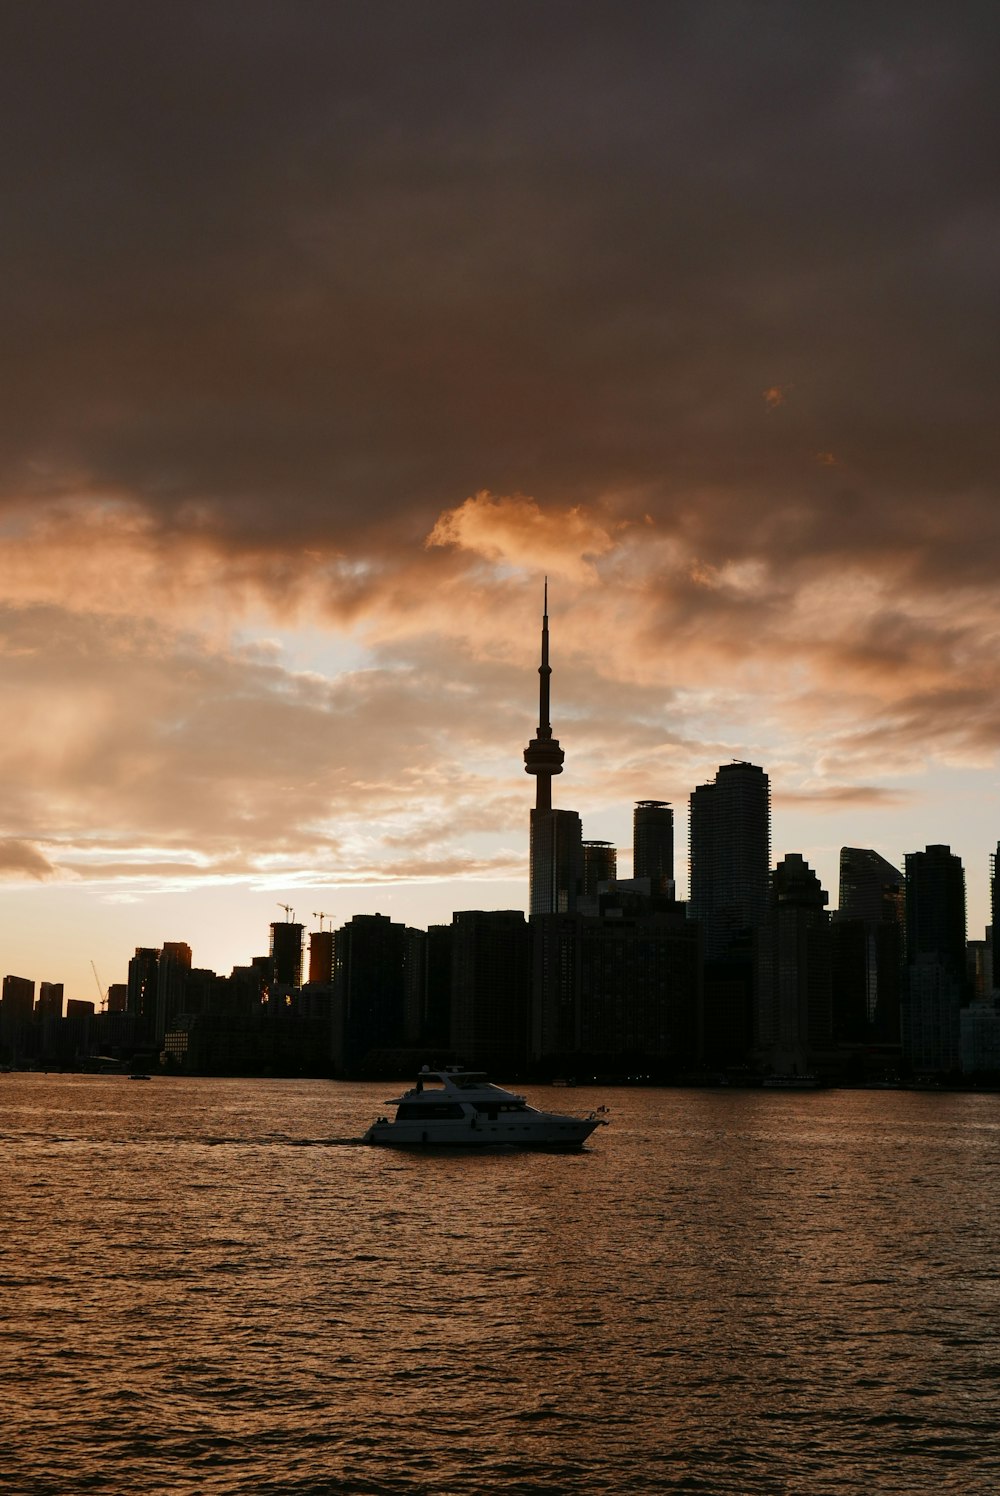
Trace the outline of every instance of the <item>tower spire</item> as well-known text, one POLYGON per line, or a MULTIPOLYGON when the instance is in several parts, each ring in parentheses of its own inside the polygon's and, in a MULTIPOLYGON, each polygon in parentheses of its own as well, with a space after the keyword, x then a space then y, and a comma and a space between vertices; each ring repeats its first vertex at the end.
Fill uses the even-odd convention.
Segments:
POLYGON ((524 751, 525 771, 536 777, 536 810, 551 810, 551 777, 562 772, 564 754, 557 740, 553 738, 550 717, 550 686, 551 668, 549 662, 549 633, 547 603, 547 576, 544 582, 541 645, 541 662, 539 668, 539 721, 536 735, 524 751))

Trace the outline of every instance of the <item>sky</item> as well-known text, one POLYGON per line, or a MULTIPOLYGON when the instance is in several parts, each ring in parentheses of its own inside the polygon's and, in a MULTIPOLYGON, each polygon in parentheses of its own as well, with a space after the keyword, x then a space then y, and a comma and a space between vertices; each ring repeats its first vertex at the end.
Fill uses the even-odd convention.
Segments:
POLYGON ((966 863, 970 935, 982 935, 999 826, 999 266, 1000 10, 992 3, 573 0, 171 0, 35 0, 0 5, 0 692, 0 967, 87 998, 124 976, 134 947, 187 939, 197 964, 224 972, 264 950, 283 903, 308 927, 376 910, 423 927, 463 908, 525 908, 530 783, 520 756, 535 727, 542 577, 550 583, 553 725, 567 756, 553 799, 582 813, 585 836, 615 841, 627 876, 634 799, 674 803, 683 894, 688 794, 732 757, 760 763, 772 778, 775 858, 801 851, 836 901, 839 846, 873 846, 895 863, 930 842, 948 842, 966 863))

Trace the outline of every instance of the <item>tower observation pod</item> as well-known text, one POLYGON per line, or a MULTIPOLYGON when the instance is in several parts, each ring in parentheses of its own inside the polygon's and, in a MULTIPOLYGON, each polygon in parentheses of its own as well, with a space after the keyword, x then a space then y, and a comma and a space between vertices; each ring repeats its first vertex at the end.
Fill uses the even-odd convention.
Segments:
POLYGON ((539 694, 539 722, 536 735, 524 750, 525 771, 536 778, 536 811, 547 811, 551 809, 551 777, 561 773, 565 755, 558 741, 553 737, 550 719, 550 689, 549 638, 547 604, 547 577, 544 588, 539 694))

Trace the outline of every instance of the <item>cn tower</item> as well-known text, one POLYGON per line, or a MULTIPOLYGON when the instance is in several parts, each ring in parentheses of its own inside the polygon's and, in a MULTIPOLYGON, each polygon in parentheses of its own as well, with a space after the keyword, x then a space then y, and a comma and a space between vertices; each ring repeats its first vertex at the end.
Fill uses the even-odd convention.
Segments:
POLYGON ((536 777, 536 811, 548 811, 552 809, 551 788, 551 777, 561 773, 565 755, 558 741, 553 737, 550 720, 550 691, 549 638, 547 604, 547 577, 544 588, 541 646, 541 662, 539 668, 539 722, 536 735, 524 750, 525 772, 536 777))

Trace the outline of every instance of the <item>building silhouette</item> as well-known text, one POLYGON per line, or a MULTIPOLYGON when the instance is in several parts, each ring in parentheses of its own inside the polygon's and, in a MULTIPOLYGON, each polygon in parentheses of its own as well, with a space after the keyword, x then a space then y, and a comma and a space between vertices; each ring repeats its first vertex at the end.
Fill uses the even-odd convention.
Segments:
POLYGON ((273 922, 270 926, 270 953, 273 969, 273 980, 276 985, 291 988, 300 988, 302 983, 303 947, 304 925, 291 920, 283 922, 273 922))
POLYGON ((151 1042, 155 1036, 157 1007, 159 948, 145 948, 139 947, 129 962, 128 971, 128 986, 126 1011, 133 1016, 135 1027, 134 1031, 137 1042, 151 1042))
POLYGON ((562 772, 564 753, 551 731, 550 694, 549 635, 546 579, 543 606, 539 698, 539 721, 536 735, 524 750, 524 770, 536 780, 536 802, 530 818, 530 915, 573 911, 581 891, 583 878, 582 827, 577 812, 552 808, 551 779, 562 772))
POLYGON ((644 800, 636 802, 633 814, 633 877, 648 879, 656 892, 673 892, 674 878, 674 831, 673 810, 668 802, 656 800, 644 800))
POLYGON ((902 1017, 903 1058, 917 1071, 944 1072, 956 1069, 959 1063, 960 1010, 966 999, 966 907, 964 871, 960 858, 946 845, 934 844, 922 852, 906 853, 906 978, 902 1017))
POLYGON ((767 908, 770 855, 770 788, 767 774, 757 765, 736 761, 720 767, 713 782, 697 787, 690 797, 689 845, 690 849, 690 916, 703 922, 706 960, 720 959, 741 932, 760 926, 767 908))
POLYGON ((178 1015, 187 1010, 187 988, 192 966, 192 952, 190 946, 183 942, 165 942, 161 948, 157 965, 156 991, 156 1038, 161 1043, 166 1032, 173 1027, 178 1015))
POLYGON ((654 1071, 661 1075, 691 1068, 700 1058, 699 1018, 701 989, 700 926, 686 919, 684 909, 619 885, 601 897, 598 915, 542 915, 533 920, 534 952, 532 1019, 532 1059, 548 1072, 579 1075, 582 1069, 619 1074, 654 1071))
POLYGON ((528 1053, 532 931, 521 911, 455 911, 452 924, 451 1047, 464 1064, 483 1068, 495 1075, 512 1075, 523 1068, 528 1053))
POLYGON ((777 865, 771 879, 766 916, 758 932, 756 1039, 759 1059, 764 1066, 780 1074, 803 1075, 832 1058, 832 994, 828 897, 812 867, 797 853, 790 853, 777 865))
POLYGON ((333 981, 334 941, 334 931, 323 929, 309 933, 309 955, 308 978, 309 984, 329 984, 333 981))
POLYGON ((597 897, 600 885, 614 882, 617 876, 617 852, 613 843, 600 840, 584 840, 582 844, 582 894, 584 898, 592 899, 597 897))
POLYGON ((843 847, 840 856, 839 910, 833 915, 831 933, 834 1003, 834 1036, 838 1043, 859 1046, 897 1046, 900 1038, 900 1010, 904 954, 905 908, 905 880, 901 872, 873 849, 843 847))

